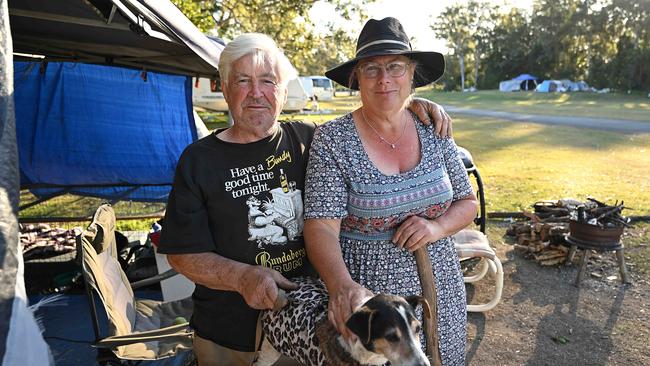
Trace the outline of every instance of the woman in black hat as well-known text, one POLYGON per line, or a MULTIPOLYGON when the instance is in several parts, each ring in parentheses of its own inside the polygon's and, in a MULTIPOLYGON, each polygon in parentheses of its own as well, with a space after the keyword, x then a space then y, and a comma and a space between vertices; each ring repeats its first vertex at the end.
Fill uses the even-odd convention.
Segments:
POLYGON ((444 73, 444 57, 438 52, 413 51, 401 24, 394 17, 380 20, 369 19, 362 30, 357 43, 356 57, 326 72, 326 76, 342 85, 360 91, 362 106, 353 112, 329 122, 317 129, 311 148, 305 188, 305 233, 308 256, 325 283, 330 296, 329 317, 340 332, 349 337, 350 333, 344 324, 351 313, 369 293, 388 293, 405 296, 422 293, 412 252, 426 245, 434 268, 438 301, 438 322, 441 357, 444 365, 464 365, 466 327, 466 304, 464 283, 458 259, 451 236, 471 222, 476 214, 476 198, 452 138, 438 137, 431 128, 418 123, 417 117, 406 109, 415 88, 435 81, 444 73))

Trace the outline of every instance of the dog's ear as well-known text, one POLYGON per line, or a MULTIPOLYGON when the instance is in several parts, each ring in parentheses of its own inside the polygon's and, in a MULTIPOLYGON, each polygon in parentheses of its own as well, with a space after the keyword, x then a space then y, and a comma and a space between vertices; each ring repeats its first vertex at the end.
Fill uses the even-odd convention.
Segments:
POLYGON ((432 318, 431 317, 431 312, 429 304, 427 300, 423 297, 419 295, 412 295, 405 298, 405 299, 413 309, 417 308, 418 304, 422 305, 424 316, 428 319, 432 318))
POLYGON ((371 327, 372 319, 377 310, 372 310, 366 307, 362 307, 351 315, 349 319, 347 320, 346 325, 364 344, 368 344, 370 342, 371 334, 371 327))

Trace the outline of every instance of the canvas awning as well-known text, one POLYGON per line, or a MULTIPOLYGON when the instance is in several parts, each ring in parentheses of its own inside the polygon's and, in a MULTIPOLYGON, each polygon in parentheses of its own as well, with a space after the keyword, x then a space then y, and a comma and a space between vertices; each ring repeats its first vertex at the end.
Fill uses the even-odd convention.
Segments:
POLYGON ((204 36, 170 1, 152 0, 8 0, 14 53, 44 55, 49 60, 79 62, 131 67, 168 73, 216 78, 219 57, 224 44, 204 36))

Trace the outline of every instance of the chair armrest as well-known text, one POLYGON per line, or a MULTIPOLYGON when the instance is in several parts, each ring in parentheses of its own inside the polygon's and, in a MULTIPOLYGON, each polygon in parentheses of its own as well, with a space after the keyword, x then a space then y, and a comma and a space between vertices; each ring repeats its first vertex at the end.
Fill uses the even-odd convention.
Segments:
POLYGON ((107 337, 94 343, 93 346, 99 348, 114 348, 120 346, 143 342, 156 341, 173 338, 184 338, 193 336, 193 332, 189 327, 189 322, 184 323, 154 330, 141 332, 136 332, 127 335, 113 336, 107 337))
POLYGON ((170 269, 165 272, 149 278, 134 282, 130 284, 133 290, 146 286, 153 284, 172 277, 178 274, 174 269, 170 269))
POLYGON ((495 261, 496 255, 493 249, 489 248, 475 247, 462 247, 456 246, 456 250, 460 258, 484 257, 495 261))

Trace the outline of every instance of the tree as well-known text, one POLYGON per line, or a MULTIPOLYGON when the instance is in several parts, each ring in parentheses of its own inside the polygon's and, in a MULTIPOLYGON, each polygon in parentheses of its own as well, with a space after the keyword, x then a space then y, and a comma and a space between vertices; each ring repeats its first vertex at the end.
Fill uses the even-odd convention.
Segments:
POLYGON ((341 63, 354 57, 356 46, 356 42, 352 40, 347 32, 341 29, 336 29, 330 28, 329 34, 317 38, 314 43, 311 52, 299 59, 294 61, 294 65, 306 75, 323 75, 325 71, 341 63))
POLYGON ((196 0, 171 0, 173 4, 177 6, 186 17, 203 32, 207 32, 215 27, 215 23, 214 18, 211 16, 214 9, 214 2, 210 1, 196 0))
POLYGON ((469 11, 474 14, 474 21, 471 27, 471 36, 473 45, 474 65, 474 84, 477 89, 479 88, 479 74, 482 62, 486 55, 486 53, 490 47, 490 41, 493 36, 494 27, 501 11, 499 6, 494 7, 490 6, 481 6, 477 3, 469 3, 470 8, 469 11))
POLYGON ((512 78, 522 73, 530 73, 535 70, 529 69, 528 62, 528 54, 530 53, 532 36, 530 30, 530 23, 525 13, 517 8, 511 8, 509 12, 495 16, 495 25, 491 32, 486 49, 486 54, 484 58, 484 78, 486 87, 494 88, 498 87, 499 81, 512 78))
POLYGON ((609 81, 615 86, 624 90, 639 89, 650 90, 650 66, 647 62, 650 55, 650 1, 642 1, 636 2, 617 0, 613 0, 611 4, 602 9, 610 14, 610 30, 615 31, 618 38, 612 40, 616 45, 616 54, 612 57, 610 73, 613 79, 609 81))
MULTIPOLYGON (((454 54, 458 60, 461 82, 461 90, 465 90, 465 58, 469 51, 469 45, 471 41, 471 31, 470 29, 473 19, 468 6, 457 4, 448 7, 444 10, 436 24, 430 26, 437 36, 447 41, 447 46, 453 50, 454 54)), ((470 4, 476 3, 471 0, 470 4)))
MULTIPOLYGON (((266 34, 273 38, 300 72, 304 74, 311 73, 322 74, 326 69, 335 65, 350 56, 350 47, 354 47, 355 41, 345 32, 338 29, 333 25, 329 25, 330 34, 325 35, 315 34, 314 26, 309 19, 308 12, 316 1, 312 0, 217 0, 215 4, 214 14, 217 24, 216 33, 222 38, 231 39, 244 32, 258 32, 266 34)), ((360 0, 330 0, 336 7, 337 12, 344 18, 349 20, 355 18, 363 19, 365 15, 360 0)))
POLYGON ((478 87, 479 76, 479 72, 484 53, 489 47, 492 30, 499 11, 498 7, 483 6, 475 0, 471 0, 463 4, 457 4, 446 8, 441 15, 441 19, 435 24, 431 26, 437 36, 447 40, 448 47, 451 48, 458 59, 460 72, 461 84, 461 90, 465 90, 465 64, 466 58, 473 58, 474 64, 474 70, 473 74, 474 86, 478 87))

